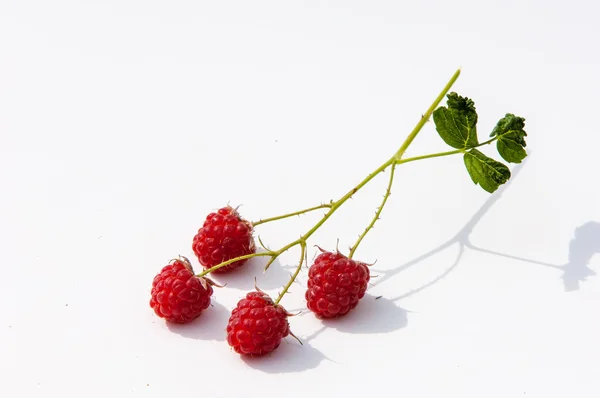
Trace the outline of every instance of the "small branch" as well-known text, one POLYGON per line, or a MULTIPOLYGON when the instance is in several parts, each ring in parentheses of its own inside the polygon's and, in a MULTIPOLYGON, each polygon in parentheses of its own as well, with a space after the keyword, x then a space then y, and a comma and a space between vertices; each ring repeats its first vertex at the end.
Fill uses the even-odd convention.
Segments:
POLYGON ((446 85, 442 91, 431 105, 426 112, 419 121, 400 148, 394 156, 394 159, 400 160, 410 145, 422 128, 430 118, 432 114, 439 104, 444 98, 455 82, 458 78, 460 74, 460 69, 458 69, 451 78, 446 85))
POLYGON ((388 199, 391 194, 391 189, 393 182, 395 172, 396 162, 391 167, 390 175, 389 180, 385 194, 381 203, 379 207, 376 212, 375 216, 371 222, 360 236, 356 242, 351 249, 348 257, 352 258, 356 250, 366 235, 374 226, 376 222, 379 218, 386 203, 388 199))
MULTIPOLYGON (((307 241, 333 214, 339 208, 376 176, 386 170, 389 165, 392 169, 388 186, 383 200, 376 213, 375 217, 352 248, 351 255, 355 252, 359 244, 378 219, 391 193, 391 188, 396 165, 422 159, 443 156, 463 152, 464 150, 453 151, 405 159, 401 159, 405 152, 458 77, 460 73, 460 68, 454 74, 406 139, 398 151, 389 159, 383 163, 344 195, 337 200, 328 203, 275 217, 268 218, 253 222, 251 226, 256 226, 270 222, 283 219, 321 209, 329 209, 319 221, 302 236, 277 250, 267 250, 266 252, 254 253, 230 259, 208 269, 196 275, 200 277, 234 262, 260 256, 266 256, 270 257, 264 271, 283 253, 297 245, 301 245, 301 254, 298 266, 276 301, 277 305, 296 279, 305 260, 308 260, 306 247, 307 241)), ((259 243, 266 249, 260 238, 259 243)))
POLYGON ((309 208, 294 212, 286 214, 279 216, 263 219, 252 223, 253 226, 256 226, 270 222, 279 220, 303 214, 320 209, 329 208, 333 207, 331 202, 327 204, 323 204, 309 208))
POLYGON ((402 164, 425 159, 440 157, 463 153, 467 150, 465 149, 458 149, 456 150, 455 150, 443 152, 419 156, 408 158, 396 160, 396 164, 402 164))
POLYGON ((228 265, 235 262, 255 257, 264 256, 271 256, 277 255, 277 252, 268 251, 264 252, 253 253, 246 255, 241 256, 225 261, 206 270, 196 275, 197 277, 201 277, 206 275, 220 268, 228 265))
POLYGON ((305 241, 300 243, 301 248, 301 252, 300 259, 299 263, 294 273, 287 284, 286 285, 283 290, 279 295, 275 302, 275 305, 279 304, 279 303, 283 297, 288 291, 290 287, 296 279, 301 269, 305 259, 306 245, 305 241))

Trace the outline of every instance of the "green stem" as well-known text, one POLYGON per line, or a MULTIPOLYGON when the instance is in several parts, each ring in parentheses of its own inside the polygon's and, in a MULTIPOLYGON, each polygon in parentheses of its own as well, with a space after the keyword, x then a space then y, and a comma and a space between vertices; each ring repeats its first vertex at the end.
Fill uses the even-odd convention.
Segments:
POLYGON ((288 282, 285 286, 283 290, 275 301, 275 305, 279 304, 279 303, 287 292, 297 277, 301 269, 305 259, 306 253, 306 245, 305 241, 300 243, 301 249, 301 254, 299 263, 294 273, 288 282))
POLYGON ((512 133, 512 131, 509 131, 505 133, 494 137, 484 142, 479 144, 476 146, 474 147, 477 147, 489 144, 493 142, 499 138, 505 135, 512 133))
POLYGON ((444 98, 452 86, 460 75, 460 69, 458 69, 451 78, 436 99, 431 105, 412 131, 407 138, 395 155, 394 158, 398 160, 401 159, 405 152, 408 148, 419 132, 431 116, 431 115, 438 106, 439 104, 444 98))
POLYGON ((395 164, 402 164, 425 159, 440 157, 446 156, 463 153, 467 152, 470 149, 477 148, 482 146, 487 145, 497 140, 506 134, 501 135, 497 136, 479 144, 466 148, 436 153, 431 154, 412 157, 411 158, 399 159, 395 161, 395 164))
POLYGON ((263 270, 266 271, 279 255, 293 247, 299 244, 305 243, 308 238, 313 234, 332 216, 335 211, 370 181, 377 175, 385 170, 390 165, 394 163, 394 158, 391 158, 371 173, 357 185, 353 189, 349 190, 346 194, 336 201, 332 202, 329 210, 320 221, 315 224, 309 231, 297 239, 284 246, 280 249, 276 251, 263 270))
POLYGON ((396 165, 407 163, 419 160, 448 156, 456 154, 465 153, 468 149, 475 148, 492 143, 500 137, 495 137, 475 146, 465 149, 459 149, 425 155, 417 156, 409 158, 395 160, 392 165, 387 189, 382 202, 377 211, 374 218, 364 231, 359 237, 356 243, 352 247, 348 257, 352 258, 359 245, 367 234, 372 228, 381 215, 382 210, 388 199, 391 193, 391 188, 393 184, 394 173, 396 165))
POLYGON ((454 74, 441 92, 422 117, 396 153, 392 157, 382 164, 348 192, 336 201, 285 215, 261 220, 252 225, 256 225, 285 218, 323 208, 329 209, 320 220, 312 228, 299 238, 276 251, 269 251, 237 257, 224 262, 204 271, 196 276, 203 276, 231 263, 241 260, 259 256, 270 256, 271 258, 265 267, 265 271, 274 260, 284 252, 297 245, 301 246, 301 260, 296 270, 277 299, 277 305, 300 273, 306 252, 306 241, 332 216, 334 212, 376 176, 384 171, 389 166, 393 166, 387 192, 375 218, 355 245, 351 254, 355 251, 357 246, 378 219, 390 193, 395 168, 397 164, 405 163, 416 160, 459 153, 461 150, 410 158, 402 160, 403 155, 430 117, 433 112, 446 95, 460 74, 460 68, 454 74))
POLYGON ((376 212, 375 216, 371 222, 360 236, 356 242, 352 247, 349 253, 348 257, 352 258, 359 245, 362 241, 368 232, 373 228, 375 223, 379 219, 383 209, 388 199, 391 194, 391 188, 393 184, 394 174, 397 163, 398 162, 394 162, 391 166, 390 171, 390 175, 388 185, 383 199, 379 207, 376 212))
MULTIPOLYGON (((260 256, 268 256, 272 257, 265 269, 282 253, 299 244, 303 244, 313 234, 327 221, 338 208, 369 182, 377 175, 382 172, 391 165, 390 177, 387 190, 383 201, 370 225, 366 229, 352 248, 349 256, 352 257, 358 245, 364 238, 367 232, 372 228, 382 211, 382 209, 390 195, 396 165, 407 163, 419 160, 453 155, 466 152, 468 149, 459 149, 448 151, 406 158, 397 160, 392 158, 385 162, 356 186, 342 197, 336 201, 299 212, 299 214, 320 208, 328 208, 330 209, 317 224, 316 224, 306 233, 299 238, 278 250, 250 254, 234 258, 219 264, 198 274, 197 276, 203 276, 231 263, 242 260, 260 256)), ((480 146, 486 145, 498 139, 500 137, 496 137, 471 148, 476 148, 480 146)), ((278 218, 296 215, 295 213, 289 213, 289 215, 282 216, 278 218)), ((278 217, 273 217, 273 221, 278 217)))
POLYGON ((263 219, 252 223, 253 226, 256 226, 270 222, 279 220, 299 215, 320 209, 331 208, 332 205, 330 204, 323 204, 309 208, 294 212, 286 214, 279 216, 263 219))
POLYGON ((332 205, 328 212, 324 215, 322 219, 317 223, 306 233, 297 240, 296 245, 302 241, 306 242, 305 241, 332 216, 333 213, 342 205, 377 175, 382 172, 389 166, 394 163, 393 157, 384 163, 371 173, 357 185, 338 200, 332 203, 332 205))
POLYGON ((259 252, 241 256, 225 261, 206 270, 196 275, 197 277, 201 277, 206 275, 220 268, 228 265, 237 261, 243 260, 255 257, 264 256, 272 256, 277 253, 270 251, 266 252, 259 252))
POLYGON ((456 154, 463 153, 467 150, 465 149, 458 149, 456 150, 448 151, 425 155, 402 159, 397 160, 395 163, 397 164, 401 164, 408 163, 414 161, 432 158, 439 157, 447 156, 456 154))

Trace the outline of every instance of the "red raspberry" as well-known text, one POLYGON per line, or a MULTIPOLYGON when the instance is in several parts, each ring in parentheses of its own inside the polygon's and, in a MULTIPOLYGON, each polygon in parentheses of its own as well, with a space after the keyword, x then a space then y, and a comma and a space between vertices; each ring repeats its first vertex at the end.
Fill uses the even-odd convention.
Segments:
POLYGON ((158 316, 170 322, 177 323, 186 323, 191 321, 198 317, 203 311, 209 307, 213 290, 212 286, 214 283, 208 279, 195 276, 191 265, 185 257, 181 257, 181 260, 173 260, 158 273, 153 280, 151 294, 150 305, 158 316))
POLYGON ((232 312, 226 329, 228 343, 237 353, 250 356, 258 356, 266 354, 276 349, 284 338, 291 334, 287 319, 289 315, 281 305, 275 305, 272 299, 262 291, 248 293, 244 298, 240 300, 232 312))
MULTIPOLYGON (((192 248, 202 266, 207 269, 234 258, 254 253, 256 249, 255 243, 252 235, 253 227, 251 223, 241 218, 235 208, 228 206, 209 214, 193 240, 192 248)), ((215 273, 222 273, 230 271, 243 265, 247 262, 247 259, 237 261, 213 271, 215 273)))
POLYGON ((321 318, 332 318, 342 316, 346 314, 357 306, 359 301, 365 294, 370 278, 370 273, 366 264, 350 259, 338 252, 334 253, 323 251, 315 260, 309 271, 308 289, 305 294, 308 309, 321 318))

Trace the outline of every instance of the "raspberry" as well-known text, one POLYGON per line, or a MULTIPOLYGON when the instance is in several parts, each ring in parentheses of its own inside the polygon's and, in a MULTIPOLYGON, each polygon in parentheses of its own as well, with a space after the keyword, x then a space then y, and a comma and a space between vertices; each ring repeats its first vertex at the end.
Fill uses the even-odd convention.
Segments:
POLYGON ((232 312, 226 329, 228 343, 237 353, 250 356, 258 356, 266 354, 276 349, 284 338, 291 334, 287 319, 289 315, 282 306, 274 304, 273 300, 263 292, 258 291, 248 293, 244 298, 240 300, 232 312))
POLYGON ((169 264, 163 267, 161 271, 155 277, 152 284, 150 305, 158 316, 170 322, 177 323, 186 323, 191 321, 198 317, 203 311, 209 307, 213 290, 212 286, 214 283, 208 279, 195 276, 190 263, 186 258, 181 257, 181 260, 174 260, 169 264))
POLYGON ((308 308, 320 318, 332 318, 342 316, 346 314, 357 306, 359 301, 365 294, 370 277, 370 273, 366 264, 350 259, 338 252, 334 253, 323 251, 315 260, 309 271, 308 290, 304 293, 308 308))
MULTIPOLYGON (((227 206, 209 214, 193 240, 192 248, 202 266, 207 269, 234 258, 254 253, 256 249, 255 243, 252 235, 253 229, 252 224, 240 217, 238 212, 234 208, 227 206)), ((244 259, 232 263, 217 269, 213 273, 224 273, 230 271, 243 265, 248 261, 244 259)))

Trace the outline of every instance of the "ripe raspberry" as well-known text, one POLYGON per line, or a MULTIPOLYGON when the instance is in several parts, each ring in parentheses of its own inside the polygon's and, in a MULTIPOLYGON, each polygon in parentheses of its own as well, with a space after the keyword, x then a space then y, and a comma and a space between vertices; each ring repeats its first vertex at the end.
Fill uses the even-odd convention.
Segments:
POLYGON ((188 259, 182 256, 180 260, 174 260, 163 268, 155 277, 152 284, 150 305, 158 316, 170 322, 177 323, 187 323, 198 317, 202 312, 209 307, 213 290, 211 285, 215 284, 207 278, 196 277, 190 264, 188 259))
POLYGON ((350 259, 340 253, 322 251, 317 257, 309 270, 308 290, 304 293, 308 308, 320 318, 332 318, 342 316, 346 314, 357 306, 359 301, 365 294, 370 277, 370 273, 366 264, 350 259))
MULTIPOLYGON (((192 248, 202 266, 207 269, 234 258, 254 253, 256 249, 255 243, 252 234, 253 228, 251 223, 241 218, 235 208, 228 206, 209 214, 193 240, 192 248)), ((224 273, 244 265, 248 259, 237 261, 213 271, 215 273, 224 273)))
POLYGON ((226 329, 228 343, 237 353, 250 356, 258 356, 266 354, 276 349, 284 338, 291 334, 287 318, 289 315, 282 306, 274 304, 273 300, 263 292, 258 291, 248 293, 244 298, 240 300, 232 312, 226 329))

